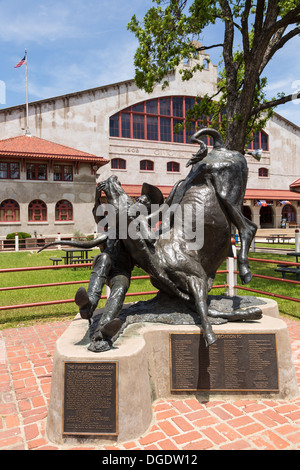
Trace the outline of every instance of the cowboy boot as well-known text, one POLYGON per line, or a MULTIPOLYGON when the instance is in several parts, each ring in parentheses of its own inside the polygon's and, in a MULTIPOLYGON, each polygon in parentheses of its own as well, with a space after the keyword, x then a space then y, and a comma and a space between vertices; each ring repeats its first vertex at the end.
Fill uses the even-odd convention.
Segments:
POLYGON ((90 319, 92 316, 96 308, 101 297, 103 287, 106 281, 111 265, 110 257, 105 253, 103 253, 96 258, 90 278, 88 289, 87 292, 84 287, 80 287, 77 292, 75 296, 75 302, 79 307, 80 314, 83 319, 90 319))

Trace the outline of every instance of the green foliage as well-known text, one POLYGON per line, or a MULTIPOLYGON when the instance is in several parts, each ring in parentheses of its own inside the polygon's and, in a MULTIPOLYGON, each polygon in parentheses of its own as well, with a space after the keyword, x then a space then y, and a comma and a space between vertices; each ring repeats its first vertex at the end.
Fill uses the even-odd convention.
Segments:
POLYGON ((7 240, 14 239, 15 239, 16 234, 18 235, 19 239, 22 239, 31 238, 31 235, 27 233, 23 232, 16 232, 8 234, 7 234, 6 238, 7 240))
MULTIPOLYGON (((163 82, 163 87, 167 86, 167 80, 163 81, 166 76, 177 68, 182 60, 192 58, 195 53, 195 47, 192 42, 194 36, 198 36, 204 27, 214 21, 215 7, 215 2, 211 2, 204 0, 200 2, 195 1, 190 10, 190 16, 186 16, 183 12, 187 1, 170 0, 164 9, 161 0, 152 0, 158 7, 152 7, 146 14, 142 25, 134 14, 127 28, 134 33, 139 42, 139 46, 136 52, 135 57, 136 75, 135 79, 138 86, 145 89, 149 93, 151 93, 155 84, 163 82)), ((189 71, 182 71, 184 79, 188 79, 198 70, 204 69, 198 63, 189 71)))
MULTIPOLYGON (((239 146, 243 140, 246 145, 251 138, 251 134, 264 128, 268 119, 272 116, 275 104, 271 106, 267 103, 265 92, 267 81, 260 75, 275 53, 289 40, 300 32, 297 27, 292 32, 288 27, 300 24, 300 1, 272 0, 259 1, 221 0, 217 1, 197 0, 190 2, 186 0, 152 0, 156 5, 149 9, 141 23, 134 15, 128 26, 129 30, 134 33, 139 42, 134 61, 136 70, 135 79, 138 86, 150 94, 156 84, 161 83, 164 89, 168 84, 168 76, 187 59, 192 59, 198 51, 197 41, 201 39, 207 26, 220 21, 224 24, 224 44, 212 45, 210 47, 222 46, 224 63, 218 84, 218 100, 214 102, 212 96, 204 96, 190 113, 189 118, 194 120, 203 114, 211 117, 212 126, 219 129, 224 138, 229 129, 242 132, 239 146), (241 38, 241 45, 234 51, 235 37, 241 38), (236 128, 231 126, 237 122, 236 128)), ((194 61, 190 68, 183 67, 179 70, 183 80, 188 80, 203 69, 203 65, 194 61)))

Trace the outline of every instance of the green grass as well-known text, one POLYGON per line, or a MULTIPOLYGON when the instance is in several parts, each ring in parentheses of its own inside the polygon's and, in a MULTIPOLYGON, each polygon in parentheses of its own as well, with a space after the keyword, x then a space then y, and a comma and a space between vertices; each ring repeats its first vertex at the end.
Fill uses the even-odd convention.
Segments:
MULTIPOLYGON (((29 325, 35 323, 63 319, 72 319, 77 314, 78 310, 74 302, 56 305, 33 307, 0 311, 0 329, 29 325)), ((36 271, 5 273, 0 273, 0 287, 18 286, 88 280, 91 272, 89 268, 53 269, 42 271, 36 271)), ((15 305, 65 299, 73 299, 77 290, 80 286, 87 286, 87 282, 74 285, 38 288, 0 292, 0 306, 9 305, 15 305)), ((34 252, 0 253, 0 269, 6 268, 40 266, 53 266, 49 258, 55 256, 61 257, 61 251, 50 250, 39 253, 34 252)), ((266 280, 258 278, 254 278, 248 286, 254 289, 275 293, 299 299, 299 285, 290 284, 266 280)), ((275 298, 279 305, 280 313, 300 319, 300 303, 275 298)), ((252 273, 281 278, 280 273, 275 273, 276 264, 251 262, 252 273)), ((149 280, 133 280, 129 292, 155 291, 149 280)), ((289 256, 267 253, 250 253, 249 258, 272 259, 286 261, 293 261, 289 256)), ((216 285, 226 283, 226 274, 218 274, 215 281, 216 285)), ((149 296, 126 297, 126 302, 150 299, 149 296)), ((145 274, 140 268, 135 268, 132 275, 137 276, 145 274)), ((260 295, 238 289, 238 295, 260 295)), ((225 289, 213 289, 210 294, 223 294, 225 289)), ((94 249, 92 255, 97 255, 100 250, 94 249)), ((99 307, 103 307, 105 300, 99 302, 99 307)), ((219 269, 226 269, 225 263, 219 269)), ((295 279, 295 276, 289 276, 288 279, 295 279)), ((238 277, 238 285, 241 282, 238 277)))
MULTIPOLYGON (((299 299, 300 285, 275 281, 253 277, 251 283, 246 285, 245 287, 262 291, 299 299)), ((251 292, 238 289, 237 292, 238 295, 249 295, 266 297, 274 299, 278 303, 280 314, 291 316, 291 317, 300 319, 300 302, 294 302, 270 296, 258 294, 251 292)), ((281 279, 281 273, 275 272, 277 265, 273 264, 250 261, 251 270, 253 274, 274 277, 281 279)), ((284 261, 290 262, 297 261, 292 257, 276 253, 253 253, 249 252, 249 258, 284 261)), ((217 275, 215 284, 221 284, 226 282, 226 275, 217 275)), ((219 289, 213 289, 212 294, 221 294, 223 291, 219 289)), ((288 274, 287 279, 292 280, 296 280, 295 275, 288 274)), ((241 286, 241 281, 238 275, 237 283, 241 286)), ((226 269, 226 265, 225 264, 219 269, 226 269)))
MULTIPOLYGON (((74 302, 47 306, 30 307, 21 309, 15 309, 0 311, 0 329, 29 325, 38 322, 73 318, 78 312, 78 308, 74 302)), ((89 280, 91 270, 88 268, 80 268, 55 269, 36 271, 5 273, 0 273, 0 287, 23 286, 64 282, 89 280)), ((0 306, 25 304, 67 299, 73 299, 78 288, 81 286, 87 287, 87 282, 73 285, 25 289, 0 292, 0 306)), ((42 252, 38 254, 34 252, 0 253, 0 269, 24 267, 47 266, 52 266, 52 261, 49 260, 50 257, 61 257, 61 251, 52 250, 42 252)), ((131 283, 129 292, 134 292, 151 291, 155 290, 149 280, 136 280, 131 283)), ((146 300, 150 296, 139 296, 137 297, 128 297, 126 301, 146 300)), ((135 276, 144 275, 144 272, 136 267, 131 275, 135 276)), ((92 256, 99 254, 99 250, 95 249, 92 254, 92 256)), ((104 300, 100 300, 99 307, 104 306, 104 300)))

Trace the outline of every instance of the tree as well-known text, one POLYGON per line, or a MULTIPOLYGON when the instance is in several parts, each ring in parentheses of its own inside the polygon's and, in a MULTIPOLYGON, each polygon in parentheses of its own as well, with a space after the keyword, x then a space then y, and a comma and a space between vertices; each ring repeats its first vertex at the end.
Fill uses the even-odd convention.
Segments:
MULTIPOLYGON (((278 51, 289 41, 300 33, 300 0, 221 0, 217 1, 199 0, 152 0, 156 5, 149 9, 141 24, 134 15, 127 27, 138 37, 139 43, 135 56, 135 65, 136 69, 135 80, 138 86, 150 94, 156 83, 168 84, 168 74, 173 73, 183 60, 192 58, 196 51, 222 47, 223 67, 218 84, 218 98, 209 96, 202 97, 187 117, 195 121, 202 113, 212 116, 212 126, 218 128, 224 137, 227 148, 243 151, 251 133, 263 128, 277 106, 292 100, 298 96, 280 94, 270 101, 266 100, 265 89, 267 81, 262 75, 266 66, 278 51), (218 22, 223 23, 224 31, 223 43, 197 47, 197 41, 207 26, 218 22), (240 46, 236 46, 237 40, 241 42, 240 46)), ((183 80, 189 80, 202 66, 198 64, 188 70, 181 70, 183 80)))

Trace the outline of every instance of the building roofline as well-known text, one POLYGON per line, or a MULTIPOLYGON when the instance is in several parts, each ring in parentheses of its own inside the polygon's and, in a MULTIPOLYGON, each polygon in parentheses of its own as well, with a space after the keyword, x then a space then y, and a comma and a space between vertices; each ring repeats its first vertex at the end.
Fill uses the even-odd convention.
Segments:
POLYGON ((274 116, 275 116, 279 119, 290 125, 296 129, 296 130, 300 131, 300 126, 299 126, 286 118, 279 114, 275 112, 274 111, 274 116))
POLYGON ((89 153, 55 142, 47 140, 34 136, 21 135, 18 136, 0 140, 0 156, 4 156, 8 158, 20 157, 21 158, 46 159, 55 159, 81 161, 98 163, 102 166, 108 163, 110 161, 102 157, 89 153))
MULTIPOLYGON (((69 98, 77 96, 81 94, 90 93, 97 91, 106 90, 104 89, 123 85, 135 83, 134 79, 129 79, 122 81, 97 87, 72 92, 60 95, 50 97, 39 100, 31 101, 29 102, 29 106, 44 103, 55 100, 60 99, 69 98)), ((26 106, 25 102, 21 104, 12 106, 0 109, 0 113, 3 112, 15 109, 26 107, 26 106)))
MULTIPOLYGON (((28 105, 33 105, 44 103, 55 100, 75 97, 82 94, 95 93, 93 92, 104 90, 108 88, 112 88, 118 86, 129 84, 131 85, 135 83, 135 79, 128 79, 122 81, 91 88, 86 89, 72 92, 60 95, 53 96, 48 98, 45 98, 40 100, 30 101, 28 105)), ((300 131, 300 126, 299 126, 276 112, 274 112, 274 116, 295 128, 298 131, 300 131)), ((26 108, 26 103, 21 104, 12 106, 0 109, 0 113, 20 108, 26 108)))

